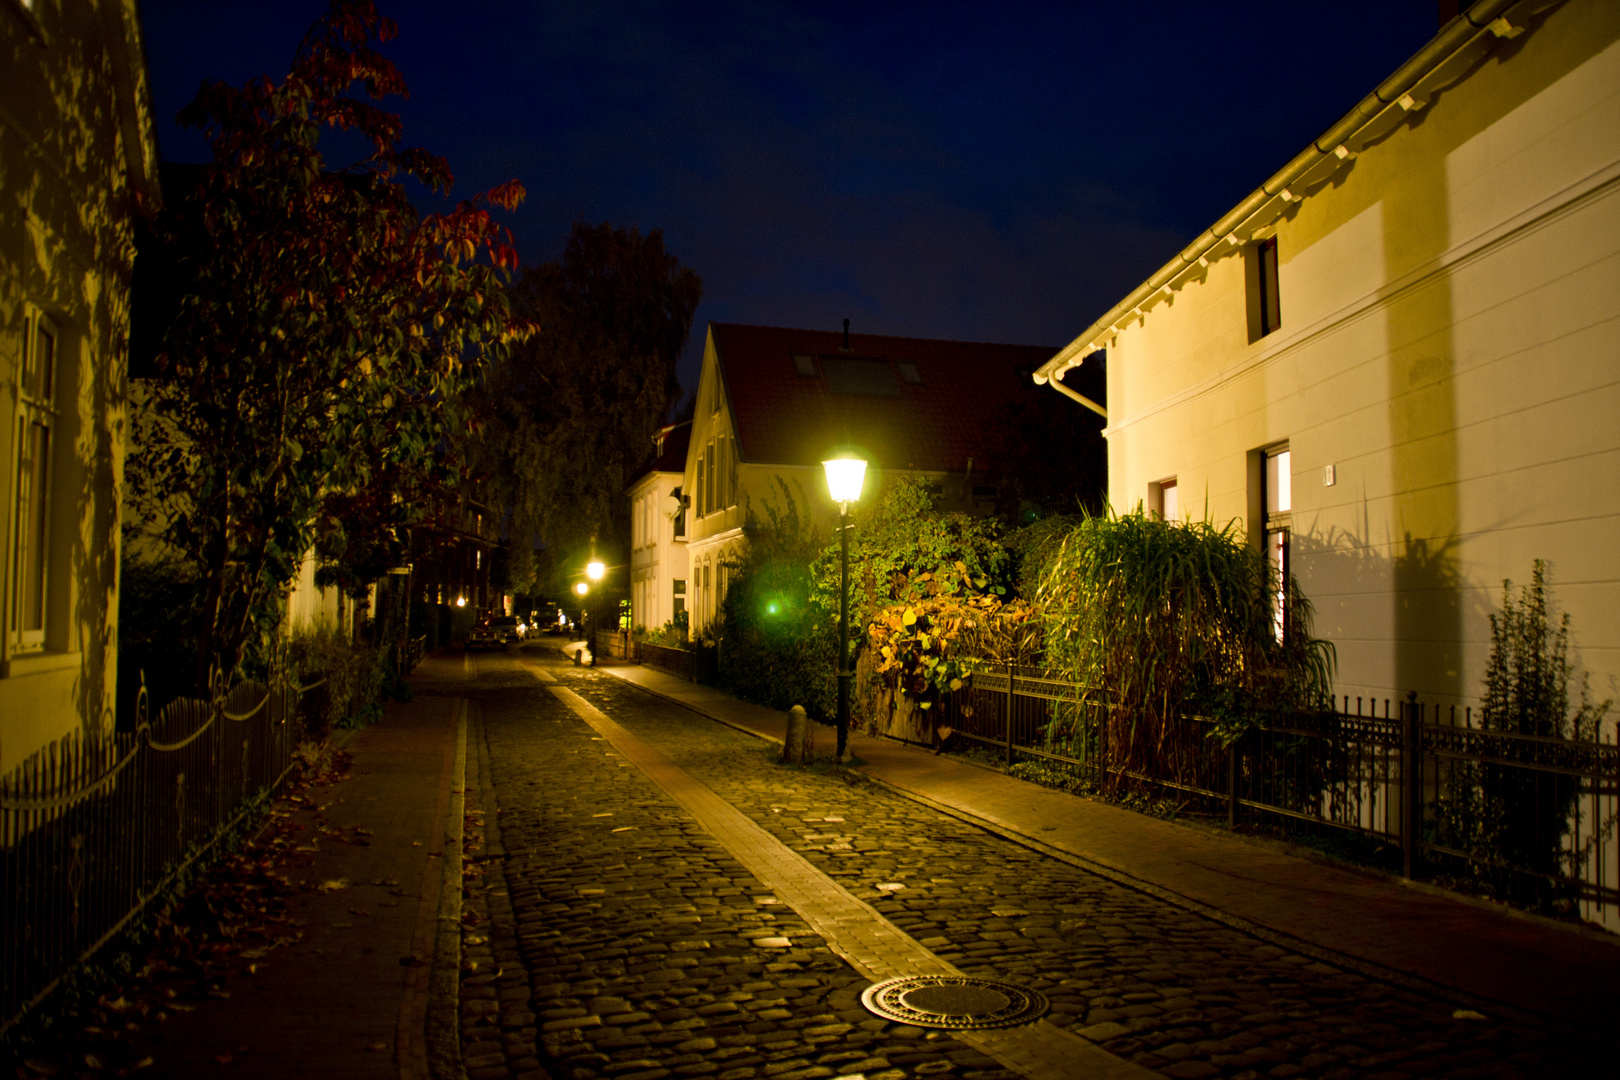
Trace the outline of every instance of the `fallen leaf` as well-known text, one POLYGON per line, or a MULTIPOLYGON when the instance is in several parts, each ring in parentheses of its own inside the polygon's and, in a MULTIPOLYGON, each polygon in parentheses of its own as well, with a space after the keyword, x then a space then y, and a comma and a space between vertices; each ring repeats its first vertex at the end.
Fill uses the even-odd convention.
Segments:
POLYGON ((320 891, 328 893, 347 888, 349 884, 348 880, 344 878, 332 879, 325 882, 318 887, 320 891))
POLYGON ((367 1049, 370 1051, 385 1051, 388 1047, 386 1042, 376 1042, 368 1044, 367 1049))
POLYGON ((1452 1014, 1452 1019, 1465 1020, 1484 1020, 1488 1018, 1483 1014, 1474 1010, 1458 1008, 1452 1014))
POLYGON ((214 1055, 215 1059, 219 1064, 226 1065, 233 1062, 234 1057, 229 1051, 225 1051, 218 1054, 214 1055))

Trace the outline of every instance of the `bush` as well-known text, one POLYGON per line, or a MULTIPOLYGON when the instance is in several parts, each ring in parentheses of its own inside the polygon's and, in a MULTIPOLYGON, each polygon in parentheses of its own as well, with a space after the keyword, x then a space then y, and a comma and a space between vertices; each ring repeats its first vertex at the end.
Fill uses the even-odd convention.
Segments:
POLYGON ((308 737, 325 738, 333 728, 360 727, 380 719, 387 672, 383 659, 373 646, 352 641, 327 623, 322 623, 294 628, 286 639, 287 672, 296 685, 308 685, 325 678, 324 693, 314 699, 322 703, 313 715, 306 714, 305 721, 308 737))
MULTIPOLYGON (((1229 744, 1272 712, 1329 708, 1334 654, 1331 643, 1311 637, 1312 608, 1294 580, 1289 581, 1284 635, 1278 640, 1275 619, 1276 572, 1259 550, 1244 541, 1234 522, 1221 529, 1208 522, 1169 523, 1139 512, 1128 515, 1085 516, 1064 538, 1041 585, 1048 664, 1059 676, 1084 688, 1052 735, 1059 740, 1080 738, 1086 727, 1073 722, 1082 714, 1103 716, 1106 766, 1186 781, 1192 778, 1205 751, 1196 728, 1181 717, 1194 712, 1217 719, 1215 734, 1229 744)), ((1089 747, 1065 745, 1064 750, 1083 757, 1089 747)))
MULTIPOLYGON (((1591 839, 1585 848, 1566 852, 1564 840, 1581 822, 1579 777, 1490 762, 1469 762, 1451 767, 1438 801, 1437 823, 1443 843, 1477 856, 1469 864, 1480 885, 1494 892, 1495 868, 1512 868, 1504 889, 1506 900, 1561 915, 1573 911, 1578 889, 1553 884, 1561 876, 1579 877, 1590 854, 1591 839)), ((1595 743, 1612 702, 1591 702, 1587 675, 1579 679, 1579 701, 1572 710, 1569 690, 1574 674, 1569 661, 1569 614, 1554 623, 1549 616, 1543 561, 1534 562, 1531 584, 1514 595, 1511 582, 1504 581, 1501 612, 1491 615, 1492 647, 1485 676, 1481 727, 1487 731, 1595 743)), ((1588 835, 1602 837, 1603 830, 1587 828, 1588 835)))
POLYGON ((132 551, 125 555, 120 575, 117 725, 120 730, 134 730, 136 701, 143 676, 148 692, 148 717, 155 717, 166 703, 183 696, 194 696, 198 655, 197 627, 203 588, 178 557, 155 557, 132 551))
POLYGON ((728 565, 732 575, 722 606, 718 636, 720 681, 740 697, 772 708, 785 709, 802 704, 811 718, 824 723, 833 721, 836 711, 835 668, 837 616, 812 599, 811 562, 818 548, 799 512, 799 501, 784 482, 777 480, 783 505, 770 501, 763 507, 764 521, 756 519, 750 506, 747 544, 740 559, 728 565))

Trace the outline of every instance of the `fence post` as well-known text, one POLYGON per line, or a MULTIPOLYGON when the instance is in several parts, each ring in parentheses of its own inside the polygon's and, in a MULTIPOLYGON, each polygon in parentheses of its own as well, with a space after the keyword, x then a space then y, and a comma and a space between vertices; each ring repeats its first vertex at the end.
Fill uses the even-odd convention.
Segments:
POLYGON ((1230 829, 1235 829, 1238 813, 1239 741, 1234 739, 1227 747, 1227 824, 1230 829))
POLYGON ((1419 730, 1417 722, 1416 691, 1409 693, 1407 701, 1400 703, 1402 741, 1401 760, 1402 838, 1403 877, 1413 879, 1416 862, 1418 831, 1418 787, 1417 783, 1419 730))
POLYGON ((1004 727, 1006 763, 1009 768, 1013 765, 1013 738, 1012 733, 1014 698, 1014 680, 1015 664, 1010 659, 1007 665, 1008 686, 1005 702, 1005 723, 1004 727))

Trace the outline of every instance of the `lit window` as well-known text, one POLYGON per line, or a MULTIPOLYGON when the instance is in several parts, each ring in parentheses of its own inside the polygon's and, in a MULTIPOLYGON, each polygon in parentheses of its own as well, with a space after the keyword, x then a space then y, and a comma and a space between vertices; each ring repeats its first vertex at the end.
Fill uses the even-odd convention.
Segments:
POLYGON ((1273 615, 1276 635, 1280 641, 1286 628, 1287 584, 1290 571, 1291 491, 1291 455, 1287 443, 1267 449, 1264 453, 1263 502, 1265 513, 1265 552, 1274 572, 1273 615))
POLYGON ((17 434, 18 454, 16 476, 12 578, 14 582, 9 628, 12 641, 21 648, 43 647, 47 606, 51 462, 58 337, 55 326, 44 315, 36 314, 26 332, 17 434))
POLYGON ((1277 240, 1273 237, 1252 245, 1245 251, 1249 339, 1252 343, 1280 328, 1280 302, 1278 286, 1277 240))

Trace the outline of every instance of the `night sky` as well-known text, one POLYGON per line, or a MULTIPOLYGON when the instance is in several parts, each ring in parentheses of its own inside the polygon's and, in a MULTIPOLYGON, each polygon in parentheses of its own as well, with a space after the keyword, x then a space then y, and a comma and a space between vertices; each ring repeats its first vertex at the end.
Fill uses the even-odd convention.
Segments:
MULTIPOLYGON (((380 0, 401 31, 383 50, 402 70, 412 98, 393 102, 405 119, 405 141, 447 156, 457 176, 457 199, 516 177, 529 197, 508 220, 525 263, 556 258, 573 220, 662 229, 668 248, 703 277, 706 289, 680 373, 693 386, 707 322, 726 321, 836 329, 847 316, 857 332, 1062 346, 1325 129, 1436 32, 1433 0, 1381 2, 1018 4, 537 3, 380 0)), ((163 158, 206 161, 202 139, 172 121, 203 79, 284 75, 301 36, 325 8, 323 0, 140 0, 163 158)))

